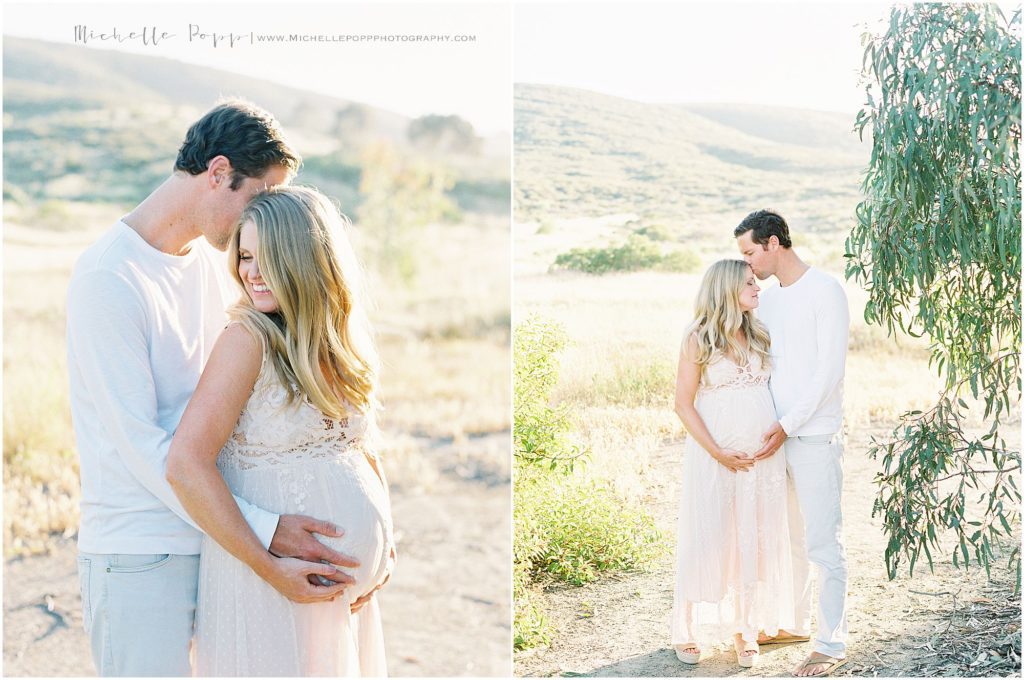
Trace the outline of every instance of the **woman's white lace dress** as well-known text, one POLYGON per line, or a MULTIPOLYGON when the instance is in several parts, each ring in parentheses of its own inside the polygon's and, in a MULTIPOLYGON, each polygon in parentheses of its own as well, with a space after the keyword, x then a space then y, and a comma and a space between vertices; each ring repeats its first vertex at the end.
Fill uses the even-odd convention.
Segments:
MULTIPOLYGON (((785 446, 746 472, 732 472, 720 464, 690 436, 685 443, 678 526, 676 580, 671 630, 673 646, 689 643, 716 644, 738 632, 751 643, 760 629, 773 636, 780 629, 794 630, 794 602, 787 506, 788 497, 785 446)), ((743 367, 717 352, 704 370, 694 405, 716 443, 722 447, 751 454, 762 447, 761 436, 777 419, 768 385, 769 373, 755 356, 743 367)))
POLYGON ((327 545, 360 561, 359 569, 346 569, 357 581, 332 603, 296 604, 287 599, 207 536, 202 546, 193 669, 197 676, 386 676, 383 637, 376 596, 355 615, 350 614, 350 603, 382 582, 391 565, 392 527, 389 500, 383 485, 369 463, 361 441, 367 430, 366 420, 356 413, 341 421, 327 417, 305 399, 286 406, 286 392, 266 355, 255 388, 218 460, 218 467, 232 492, 266 510, 282 514, 303 514, 335 523, 346 532, 339 538, 318 537, 327 545))

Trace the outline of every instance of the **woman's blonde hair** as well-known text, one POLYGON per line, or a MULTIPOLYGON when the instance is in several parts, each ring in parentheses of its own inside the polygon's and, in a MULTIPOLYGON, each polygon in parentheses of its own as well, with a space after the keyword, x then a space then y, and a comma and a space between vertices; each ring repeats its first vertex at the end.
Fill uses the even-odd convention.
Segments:
POLYGON ((352 408, 370 415, 376 405, 375 394, 378 371, 378 361, 365 311, 361 269, 346 233, 348 222, 326 196, 311 187, 289 186, 270 189, 255 196, 244 209, 229 245, 229 260, 235 281, 246 290, 238 272, 240 231, 243 225, 252 221, 257 231, 260 274, 277 301, 278 311, 268 315, 257 310, 247 294, 228 310, 229 317, 263 340, 280 381, 287 389, 290 404, 302 394, 326 415, 343 419, 352 408))
POLYGON ((752 311, 743 311, 740 306, 739 297, 748 277, 752 275, 749 265, 743 260, 725 259, 713 263, 705 273, 696 297, 694 321, 687 331, 686 336, 695 335, 698 347, 696 362, 703 367, 710 363, 715 351, 720 351, 744 366, 749 360, 751 353, 758 357, 763 367, 769 367, 770 337, 766 327, 754 315, 752 311), (748 342, 748 347, 744 348, 736 339, 736 331, 741 329, 748 342))

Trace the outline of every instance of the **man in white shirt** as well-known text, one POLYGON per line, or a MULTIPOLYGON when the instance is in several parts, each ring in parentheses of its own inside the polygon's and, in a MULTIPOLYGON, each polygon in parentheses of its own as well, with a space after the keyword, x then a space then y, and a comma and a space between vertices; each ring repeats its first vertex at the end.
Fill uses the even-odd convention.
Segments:
MULTIPOLYGON (((225 307, 241 295, 229 278, 223 251, 246 202, 262 189, 289 181, 302 161, 285 143, 277 121, 268 113, 246 102, 232 101, 216 106, 189 129, 170 177, 79 258, 70 281, 67 302, 67 341, 71 407, 80 461, 82 491, 78 562, 85 624, 98 673, 104 676, 190 675, 189 652, 196 603, 201 535, 164 477, 170 441, 216 339, 226 322, 225 307)), ((310 567, 301 572, 281 567, 281 592, 292 599, 332 599, 353 579, 339 570, 327 569, 332 586, 313 585, 308 574, 325 572, 325 563, 353 567, 357 563, 320 543, 313 534, 341 536, 339 528, 311 517, 275 514, 235 498, 248 523, 273 555, 301 558, 310 567)))
POLYGON ((741 254, 760 280, 775 275, 780 284, 762 291, 757 312, 771 334, 771 389, 779 419, 764 435, 764 447, 754 455, 758 460, 773 455, 785 442, 790 486, 790 528, 793 545, 794 592, 797 599, 797 630, 780 633, 780 639, 801 639, 810 633, 811 595, 809 561, 818 567, 819 597, 814 651, 793 673, 798 677, 828 675, 846 661, 846 628, 847 562, 842 540, 842 399, 849 328, 848 305, 844 290, 835 278, 804 263, 792 248, 788 226, 780 214, 766 209, 749 214, 734 231, 741 254))

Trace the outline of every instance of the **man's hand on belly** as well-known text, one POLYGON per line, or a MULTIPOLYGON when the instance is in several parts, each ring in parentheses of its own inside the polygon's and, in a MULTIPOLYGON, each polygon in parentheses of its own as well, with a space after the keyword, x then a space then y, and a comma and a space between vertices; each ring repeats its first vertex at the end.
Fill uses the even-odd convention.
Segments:
POLYGON ((286 515, 280 516, 278 525, 270 545, 270 553, 280 557, 292 557, 311 562, 329 563, 339 567, 357 568, 360 561, 333 550, 318 540, 313 534, 335 537, 340 537, 345 534, 343 530, 329 522, 302 515, 286 515))
POLYGON ((762 435, 762 440, 765 444, 753 455, 756 462, 770 457, 776 453, 786 440, 787 434, 782 427, 781 423, 777 421, 762 435))

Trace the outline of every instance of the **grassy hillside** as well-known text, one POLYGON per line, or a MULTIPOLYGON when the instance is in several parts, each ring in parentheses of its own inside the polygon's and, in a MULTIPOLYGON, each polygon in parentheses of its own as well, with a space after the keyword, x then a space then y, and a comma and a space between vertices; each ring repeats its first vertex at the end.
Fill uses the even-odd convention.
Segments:
POLYGON ((650 104, 562 86, 519 84, 515 88, 515 205, 517 222, 628 214, 667 225, 681 240, 698 240, 730 230, 748 211, 771 205, 792 216, 794 230, 806 233, 834 234, 847 231, 858 197, 859 178, 870 145, 858 142, 850 121, 840 114, 719 104, 699 105, 650 104))
POLYGON ((166 59, 5 36, 3 48, 4 70, 4 201, 39 206, 49 201, 109 202, 128 205, 140 200, 170 172, 177 149, 188 126, 222 96, 242 96, 273 112, 306 160, 302 181, 315 184, 338 197, 346 207, 357 205, 362 151, 370 144, 387 143, 425 162, 443 166, 453 181, 452 196, 463 209, 507 212, 509 172, 508 138, 483 139, 477 153, 448 153, 414 146, 408 138, 409 118, 357 102, 299 90, 243 76, 166 59))

